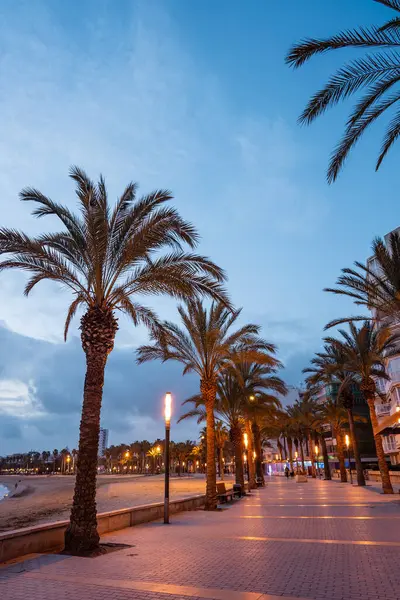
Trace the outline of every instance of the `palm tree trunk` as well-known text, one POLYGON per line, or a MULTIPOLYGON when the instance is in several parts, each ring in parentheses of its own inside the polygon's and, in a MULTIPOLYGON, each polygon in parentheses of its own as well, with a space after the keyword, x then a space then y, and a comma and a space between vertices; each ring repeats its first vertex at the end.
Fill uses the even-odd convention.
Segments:
POLYGON ((222 481, 224 480, 223 461, 223 448, 221 447, 219 447, 217 451, 218 451, 218 458, 219 472, 219 476, 222 481))
POLYGON ((324 479, 327 480, 331 480, 331 474, 329 466, 329 460, 326 443, 324 435, 320 435, 323 458, 324 462, 324 479))
POLYGON ((345 464, 344 448, 343 441, 342 433, 339 427, 332 427, 336 439, 337 447, 337 452, 339 463, 340 474, 341 478, 341 482, 346 483, 347 481, 347 474, 345 464))
POLYGON ((235 462, 235 482, 241 485, 244 492, 245 487, 243 461, 243 452, 242 433, 241 426, 237 425, 231 428, 231 437, 234 448, 235 462))
POLYGON ((215 443, 215 426, 214 409, 217 387, 215 381, 209 380, 202 380, 200 387, 202 396, 203 396, 206 409, 206 433, 207 437, 206 458, 207 465, 206 474, 206 495, 205 510, 217 510, 216 479, 215 443))
POLYGON ((359 452, 358 443, 354 421, 353 412, 351 408, 348 408, 347 411, 351 437, 353 446, 353 451, 356 465, 357 481, 359 486, 365 486, 366 484, 363 470, 360 456, 359 452))
POLYGON ((308 454, 310 458, 311 462, 311 464, 312 478, 316 478, 316 472, 315 463, 313 457, 314 454, 312 450, 313 446, 311 434, 311 431, 308 436, 308 443, 309 449, 308 454))
POLYGON ((285 436, 281 436, 283 437, 283 446, 285 457, 286 460, 288 457, 286 442, 286 438, 285 436))
POLYGON ((248 458, 249 480, 249 490, 257 488, 256 484, 255 465, 255 461, 253 457, 255 450, 252 431, 251 427, 250 422, 246 420, 246 425, 245 425, 248 438, 248 458))
POLYGON ((74 495, 69 525, 65 533, 65 550, 73 554, 84 555, 95 551, 99 546, 99 535, 97 530, 96 507, 96 484, 100 422, 100 416, 104 379, 104 373, 108 355, 113 350, 115 334, 118 328, 116 319, 111 311, 106 312, 96 307, 88 310, 81 320, 81 334, 82 346, 86 356, 86 371, 82 412, 80 427, 80 434, 74 495))
POLYGON ((293 442, 291 437, 289 436, 288 435, 287 440, 288 451, 289 457, 290 470, 292 473, 293 469, 293 442))
POLYGON ((256 421, 253 421, 252 425, 252 429, 254 442, 254 447, 256 454, 255 464, 256 470, 256 475, 257 479, 261 481, 264 487, 265 483, 262 465, 262 453, 261 438, 260 429, 256 421))
POLYGON ((304 452, 303 441, 301 438, 300 443, 300 452, 301 456, 302 468, 303 472, 305 472, 305 461, 304 452))
POLYGON ((382 489, 385 494, 393 494, 393 488, 391 483, 389 471, 384 452, 381 434, 377 433, 378 422, 375 410, 375 404, 374 395, 371 396, 367 390, 363 390, 369 407, 372 427, 373 429, 376 452, 378 460, 378 464, 381 476, 382 484, 382 489))

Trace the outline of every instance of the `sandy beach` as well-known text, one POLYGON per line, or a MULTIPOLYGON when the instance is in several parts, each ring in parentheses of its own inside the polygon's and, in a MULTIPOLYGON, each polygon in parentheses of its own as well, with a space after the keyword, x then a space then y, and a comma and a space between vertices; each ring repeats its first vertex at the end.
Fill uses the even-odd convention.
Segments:
MULTIPOLYGON (((0 483, 10 490, 14 489, 15 484, 20 481, 26 490, 20 497, 10 497, 0 501, 0 532, 25 527, 36 524, 68 519, 72 500, 75 478, 71 476, 56 476, 0 476, 0 483)), ((162 475, 150 476, 123 476, 99 475, 97 482, 97 506, 98 512, 103 512, 162 501, 164 490, 164 479, 162 475)), ((205 492, 205 476, 197 475, 189 477, 185 476, 171 478, 171 499, 178 499, 187 496, 205 492)))

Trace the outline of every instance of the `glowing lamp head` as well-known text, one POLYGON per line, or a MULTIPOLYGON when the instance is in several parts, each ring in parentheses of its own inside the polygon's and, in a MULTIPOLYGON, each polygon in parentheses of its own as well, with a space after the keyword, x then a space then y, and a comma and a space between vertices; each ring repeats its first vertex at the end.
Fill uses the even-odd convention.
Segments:
POLYGON ((160 453, 161 452, 161 448, 158 444, 157 448, 157 452, 160 453))
POLYGON ((299 458, 298 457, 298 453, 299 452, 295 451, 295 459, 299 458))
POLYGON ((245 453, 243 455, 243 459, 246 464, 247 458, 247 457, 245 453))
POLYGON ((129 458, 129 451, 126 451, 125 453, 125 457, 128 458, 129 458))
POLYGON ((396 406, 396 412, 400 412, 400 406, 396 406))
POLYGON ((255 460, 257 455, 255 451, 253 451, 253 459, 255 460))
POLYGON ((165 396, 165 412, 164 410, 165 422, 168 427, 170 425, 172 408, 172 396, 170 392, 167 392, 165 396))
POLYGON ((255 400, 255 396, 253 395, 252 395, 249 397, 250 401, 254 401, 255 400))
POLYGON ((318 457, 319 453, 319 448, 316 444, 315 449, 315 453, 318 457))
POLYGON ((245 448, 247 451, 248 445, 248 434, 246 433, 244 433, 244 442, 245 448))
POLYGON ((347 448, 349 448, 350 442, 349 435, 346 434, 345 437, 345 444, 347 448))

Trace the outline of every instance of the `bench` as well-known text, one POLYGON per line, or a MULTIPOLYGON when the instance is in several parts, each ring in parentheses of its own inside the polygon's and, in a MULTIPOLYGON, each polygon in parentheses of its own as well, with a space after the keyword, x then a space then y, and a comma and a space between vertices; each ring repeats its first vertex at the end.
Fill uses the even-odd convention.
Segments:
POLYGON ((231 490, 227 490, 224 482, 218 482, 217 485, 217 497, 218 501, 221 501, 221 503, 230 501, 233 497, 233 493, 231 490))

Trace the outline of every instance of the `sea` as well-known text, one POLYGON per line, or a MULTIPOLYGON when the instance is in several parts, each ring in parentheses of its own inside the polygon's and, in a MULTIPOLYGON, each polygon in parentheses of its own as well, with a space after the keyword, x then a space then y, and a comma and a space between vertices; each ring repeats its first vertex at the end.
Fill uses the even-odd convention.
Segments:
POLYGON ((0 500, 2 500, 9 492, 8 488, 0 484, 0 500))

